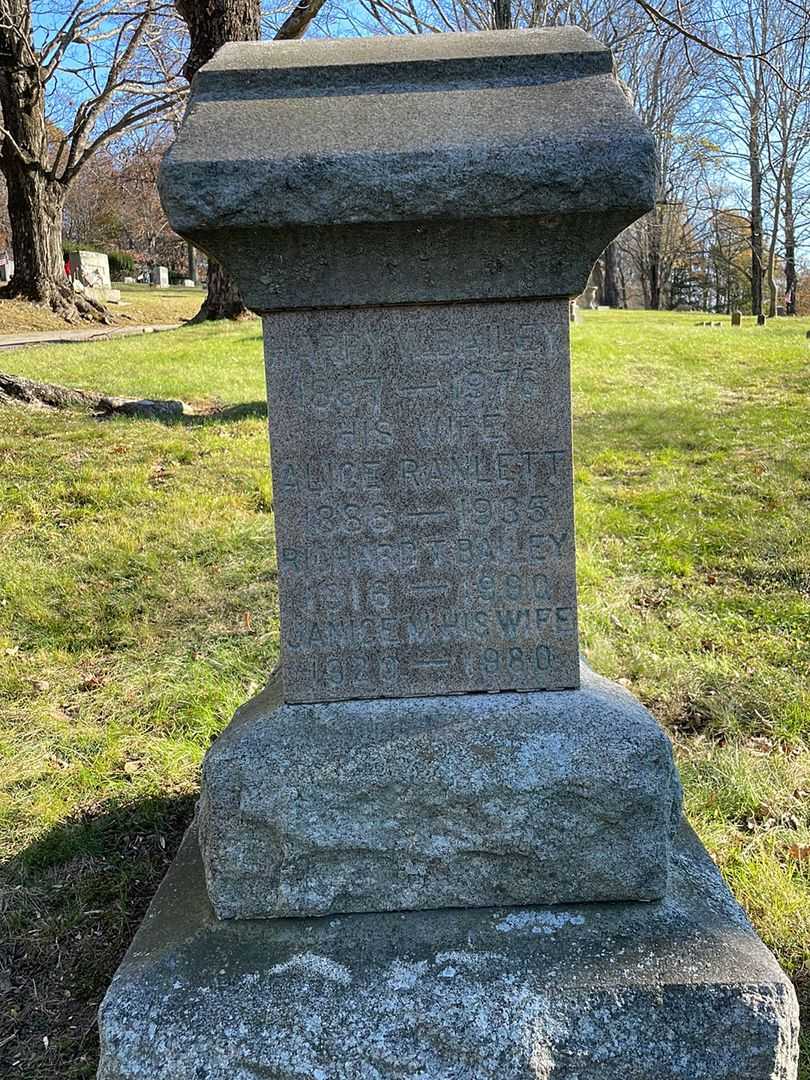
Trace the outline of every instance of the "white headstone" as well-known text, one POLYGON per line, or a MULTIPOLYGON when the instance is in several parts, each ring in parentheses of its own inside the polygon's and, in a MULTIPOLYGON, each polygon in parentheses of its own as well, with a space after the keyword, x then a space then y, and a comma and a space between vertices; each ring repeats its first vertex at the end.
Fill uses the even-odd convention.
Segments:
POLYGON ((79 250, 75 255, 75 265, 73 269, 74 276, 85 286, 91 288, 109 288, 111 284, 108 256, 104 253, 79 250))

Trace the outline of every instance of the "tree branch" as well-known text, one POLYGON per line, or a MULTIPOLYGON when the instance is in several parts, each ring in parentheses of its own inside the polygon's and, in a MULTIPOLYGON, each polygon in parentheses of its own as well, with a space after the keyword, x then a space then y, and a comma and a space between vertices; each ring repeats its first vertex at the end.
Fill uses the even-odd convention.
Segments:
MULTIPOLYGON (((728 60, 739 62, 747 60, 756 60, 768 67, 784 84, 789 85, 781 71, 767 59, 767 54, 781 47, 786 42, 781 42, 762 52, 736 53, 728 51, 708 40, 705 36, 697 34, 690 30, 681 22, 666 15, 663 11, 648 0, 634 0, 647 14, 655 25, 660 21, 687 39, 694 42, 713 54, 728 60)), ((793 91, 798 88, 790 87, 793 91)), ((805 40, 807 35, 802 35, 805 40)))
POLYGON ((302 37, 324 4, 325 0, 300 0, 274 35, 274 40, 293 40, 302 37))

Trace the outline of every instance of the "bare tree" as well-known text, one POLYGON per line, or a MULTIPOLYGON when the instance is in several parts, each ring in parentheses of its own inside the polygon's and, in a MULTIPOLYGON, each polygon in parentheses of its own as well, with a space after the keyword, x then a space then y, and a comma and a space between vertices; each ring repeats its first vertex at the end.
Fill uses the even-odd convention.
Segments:
MULTIPOLYGON (((697 126, 697 102, 704 59, 684 51, 682 35, 670 28, 657 29, 634 0, 511 0, 419 0, 359 0, 354 9, 364 12, 365 22, 354 16, 356 29, 378 28, 390 33, 415 33, 525 26, 532 27, 573 24, 590 31, 613 49, 618 76, 656 138, 659 152, 658 208, 621 242, 613 244, 603 257, 603 299, 611 305, 621 304, 625 291, 621 258, 627 257, 641 282, 648 305, 662 306, 674 262, 688 232, 684 232, 685 219, 693 217, 699 210, 687 196, 696 190, 691 178, 702 150, 697 136, 687 127, 686 118, 697 126)), ((684 11, 694 0, 681 0, 684 11)))
POLYGON ((689 57, 684 50, 682 40, 675 31, 661 32, 640 32, 629 39, 619 53, 619 70, 638 112, 656 139, 657 159, 656 207, 621 238, 621 248, 631 255, 641 285, 645 306, 660 310, 669 302, 669 288, 675 267, 688 260, 693 248, 695 224, 704 209, 698 181, 708 149, 700 135, 703 109, 698 93, 704 71, 705 57, 689 57))
POLYGON ((704 32, 711 37, 720 58, 713 71, 713 84, 718 105, 712 123, 722 143, 726 171, 730 177, 737 175, 740 186, 735 212, 745 211, 749 222, 751 301, 753 315, 764 313, 766 278, 772 295, 768 310, 776 310, 774 269, 780 212, 799 102, 805 97, 803 60, 796 66, 807 47, 807 17, 791 11, 791 6, 769 0, 747 0, 741 7, 726 0, 716 0, 709 9, 704 32))
POLYGON ((790 8, 780 8, 771 14, 781 41, 771 57, 782 70, 790 73, 790 80, 773 80, 770 93, 765 102, 764 149, 771 198, 770 233, 767 255, 768 315, 774 317, 778 309, 778 289, 776 277, 777 249, 782 214, 784 219, 785 253, 785 308, 787 314, 795 314, 796 284, 796 206, 794 196, 797 175, 810 145, 810 87, 807 83, 807 72, 810 61, 807 37, 801 34, 796 15, 790 8))
POLYGON ((93 314, 93 305, 75 298, 64 271, 62 248, 62 214, 66 193, 91 157, 112 138, 148 123, 170 106, 183 87, 177 81, 155 76, 150 45, 160 32, 158 0, 69 0, 57 6, 58 24, 51 4, 40 13, 29 0, 0 0, 0 109, 0 164, 7 186, 15 271, 7 293, 51 306, 68 318, 93 314))
POLYGON ((649 31, 649 22, 639 11, 633 0, 616 0, 615 4, 602 0, 360 0, 357 4, 343 7, 340 11, 342 21, 359 32, 382 31, 392 34, 515 28, 524 27, 536 28, 559 25, 574 24, 593 31, 609 42, 614 42, 641 27, 649 31))
MULTIPOLYGON (((260 0, 176 0, 177 11, 188 26, 190 41, 190 51, 182 72, 190 82, 199 68, 214 56, 217 50, 228 41, 258 40, 261 33, 261 13, 260 0)), ((206 298, 194 321, 198 322, 225 318, 236 319, 248 314, 235 282, 215 260, 208 258, 208 289, 206 298)), ((325 0, 300 0, 273 36, 275 40, 297 38, 303 36, 325 0)))

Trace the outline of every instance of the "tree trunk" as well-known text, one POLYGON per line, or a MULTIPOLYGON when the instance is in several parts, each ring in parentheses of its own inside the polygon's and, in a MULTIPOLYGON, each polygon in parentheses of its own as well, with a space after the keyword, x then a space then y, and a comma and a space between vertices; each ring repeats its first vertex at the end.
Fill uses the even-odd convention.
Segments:
POLYGON ((179 14, 188 26, 190 38, 190 51, 182 72, 190 82, 199 68, 209 61, 224 43, 235 41, 258 40, 260 36, 260 0, 177 0, 176 5, 179 14))
POLYGON ((62 224, 63 192, 60 184, 48 180, 38 168, 27 168, 16 159, 11 158, 5 162, 4 173, 7 187, 9 219, 13 222, 12 241, 14 272, 10 287, 11 294, 39 303, 51 303, 70 289, 65 272, 62 245, 62 224))
POLYGON ((193 410, 182 401, 169 399, 142 399, 121 397, 67 387, 61 385, 37 382, 23 377, 0 372, 0 405, 21 404, 59 409, 74 407, 85 407, 95 409, 102 413, 135 416, 161 420, 176 420, 185 415, 193 415, 193 410))
POLYGON ((749 170, 751 185, 751 222, 750 227, 752 315, 762 315, 764 272, 762 194, 762 176, 759 139, 759 104, 755 101, 751 108, 748 151, 749 157, 749 170))
POLYGON ((0 71, 0 103, 7 135, 0 147, 0 167, 6 182, 14 264, 14 274, 6 294, 61 308, 72 301, 62 255, 62 210, 64 195, 61 185, 47 176, 47 141, 44 91, 37 70, 23 62, 18 53, 0 71))
MULTIPOLYGON (((190 41, 190 51, 183 69, 184 76, 191 81, 199 68, 212 58, 220 47, 230 41, 258 40, 260 36, 260 0, 176 0, 177 11, 188 26, 190 41)), ((249 315, 235 283, 219 264, 209 257, 208 264, 208 283, 206 299, 193 321, 198 322, 227 318, 236 319, 249 315)))
POLYGON ((785 280, 785 306, 786 316, 796 316, 797 290, 795 214, 793 196, 793 188, 795 165, 791 164, 785 168, 784 189, 784 224, 785 258, 784 264, 785 280))
POLYGON ((193 244, 191 241, 187 241, 188 278, 196 285, 198 284, 197 265, 196 252, 193 244))
POLYGON ((660 268, 657 258, 653 257, 650 261, 649 268, 649 308, 652 310, 661 310, 662 293, 660 277, 660 268))
POLYGON ((645 307, 652 310, 661 310, 663 288, 661 251, 663 226, 662 217, 663 210, 657 206, 652 212, 643 219, 644 235, 644 256, 646 264, 646 272, 645 307))
POLYGON ((214 320, 227 319, 234 320, 249 317, 250 313, 244 304, 234 281, 218 263, 209 257, 208 262, 208 281, 206 298, 197 314, 190 322, 197 323, 214 320))
POLYGON ((775 318, 777 314, 778 302, 778 288, 776 278, 776 246, 778 238, 780 225, 780 215, 782 200, 782 191, 784 180, 785 165, 784 160, 778 174, 774 198, 772 227, 767 257, 767 281, 769 293, 768 318, 775 318))
POLYGON ((65 273, 62 240, 62 215, 65 189, 58 181, 49 180, 39 168, 25 168, 15 157, 4 163, 3 170, 7 188, 9 217, 12 223, 12 250, 14 261, 14 274, 5 291, 6 298, 18 297, 34 303, 47 305, 69 323, 81 318, 107 323, 112 322, 103 304, 75 293, 65 273))
POLYGON ((19 8, 13 18, 20 20, 19 33, 0 40, 4 63, 0 67, 0 101, 3 123, 8 134, 0 142, 0 165, 7 187, 14 268, 14 274, 4 294, 48 305, 70 322, 80 315, 109 321, 103 306, 75 295, 65 273, 62 246, 62 220, 65 186, 50 175, 45 110, 45 95, 39 70, 26 60, 22 44, 30 30, 30 17, 22 17, 19 8), (7 41, 14 43, 10 50, 7 41))
POLYGON ((775 274, 775 254, 771 253, 768 258, 767 271, 767 281, 769 293, 768 310, 768 317, 772 319, 776 317, 778 304, 778 289, 775 274))
POLYGON ((622 309, 628 309, 627 284, 624 266, 624 261, 620 259, 619 266, 620 292, 620 305, 622 309))
POLYGON ((619 253, 616 241, 612 241, 604 251, 603 300, 609 308, 619 308, 621 304, 619 273, 619 253))
POLYGON ((492 0, 492 10, 493 28, 498 30, 505 29, 510 29, 512 25, 511 10, 511 0, 492 0))

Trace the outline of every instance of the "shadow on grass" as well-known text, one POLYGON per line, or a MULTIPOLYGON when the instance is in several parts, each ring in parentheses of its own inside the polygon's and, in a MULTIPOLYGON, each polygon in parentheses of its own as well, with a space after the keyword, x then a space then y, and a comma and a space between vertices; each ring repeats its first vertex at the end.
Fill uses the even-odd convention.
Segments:
MULTIPOLYGON (((123 412, 99 412, 93 414, 98 421, 103 422, 123 421, 128 422, 134 419, 153 421, 167 426, 177 426, 184 427, 237 422, 248 419, 267 419, 267 403, 263 400, 230 405, 190 414, 179 415, 169 409, 153 408, 149 406, 142 412, 128 414, 123 412)), ((181 402, 166 402, 167 406, 175 404, 179 407, 181 402)), ((151 399, 142 399, 148 403, 151 399)))
MULTIPOLYGON (((209 417, 195 418, 220 422, 238 421, 246 419, 263 419, 267 417, 267 404, 266 400, 256 402, 244 403, 228 406, 214 413, 209 417)), ((196 419, 190 416, 189 420, 196 419)))
POLYGON ((0 869, 0 1077, 34 1080, 92 1080, 97 1066, 96 1009, 192 817, 195 797, 185 794, 147 798, 116 806, 91 809, 56 826, 0 869))

